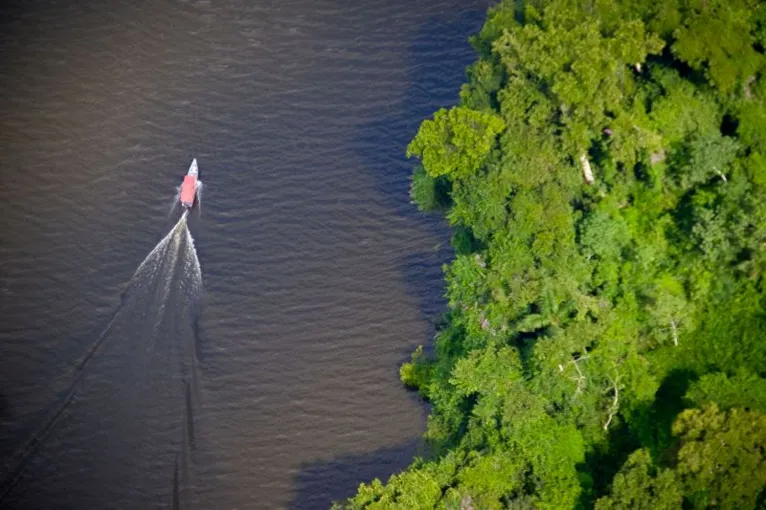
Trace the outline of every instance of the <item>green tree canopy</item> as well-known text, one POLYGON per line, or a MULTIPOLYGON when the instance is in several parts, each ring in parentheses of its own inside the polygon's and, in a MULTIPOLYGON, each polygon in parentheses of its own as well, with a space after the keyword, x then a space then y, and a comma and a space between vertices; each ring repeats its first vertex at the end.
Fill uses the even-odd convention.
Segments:
POLYGON ((755 0, 595 0, 503 0, 489 10, 483 29, 471 40, 478 54, 459 93, 459 103, 424 121, 406 153, 421 160, 413 175, 411 196, 421 209, 441 211, 454 230, 455 258, 445 266, 447 311, 431 350, 420 347, 400 371, 402 382, 419 391, 431 404, 426 434, 432 454, 386 481, 363 484, 354 498, 337 505, 352 508, 537 508, 753 508, 766 502, 764 462, 766 395, 766 72, 766 4, 755 0))
POLYGON ((416 137, 409 145, 407 151, 408 157, 415 155, 421 157, 426 173, 432 177, 447 175, 456 179, 468 177, 478 170, 494 145, 496 136, 504 127, 503 121, 498 117, 490 113, 477 111, 462 107, 456 107, 448 110, 442 109, 435 114, 433 120, 425 121, 421 126, 416 137))
POLYGON ((703 410, 691 409, 680 414, 672 430, 681 438, 681 447, 678 453, 678 472, 690 499, 696 508, 755 508, 757 498, 766 486, 766 415, 736 408, 723 413, 713 404, 703 410))
POLYGON ((659 468, 654 464, 647 449, 642 449, 633 453, 615 477, 612 486, 611 494, 598 500, 595 506, 596 510, 673 510, 682 508, 683 492, 675 472, 669 469, 659 468))

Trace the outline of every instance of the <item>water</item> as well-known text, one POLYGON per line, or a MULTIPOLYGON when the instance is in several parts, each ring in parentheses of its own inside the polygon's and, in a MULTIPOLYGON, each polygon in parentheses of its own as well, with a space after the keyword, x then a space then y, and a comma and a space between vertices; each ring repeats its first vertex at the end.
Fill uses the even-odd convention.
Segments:
POLYGON ((445 228, 437 219, 420 217, 406 197, 410 165, 402 156, 421 119, 443 105, 454 104, 464 68, 474 57, 465 39, 480 27, 487 3, 471 0, 333 2, 175 2, 149 8, 125 2, 79 6, 54 1, 2 6, 0 38, 0 430, 0 456, 4 467, 33 451, 4 505, 13 508, 327 508, 330 500, 351 495, 360 481, 400 470, 419 450, 426 408, 397 382, 398 364, 433 331, 429 320, 443 307, 441 264, 450 258, 445 228), (204 215, 196 207, 176 231, 177 212, 168 215, 169 200, 194 156, 205 184, 204 215), (148 251, 171 231, 160 257, 137 272, 148 251), (187 256, 195 243, 199 261, 187 256))
MULTIPOLYGON (((78 395, 83 394, 92 399, 84 383, 85 377, 90 375, 90 365, 101 350, 110 347, 109 342, 128 343, 130 349, 142 348, 116 361, 117 366, 107 369, 115 372, 130 367, 128 379, 138 375, 157 379, 160 384, 167 384, 166 378, 175 379, 175 392, 171 389, 168 401, 176 411, 178 402, 184 403, 182 414, 167 414, 166 423, 180 425, 180 468, 186 475, 183 479, 184 485, 189 491, 190 452, 194 445, 194 413, 199 404, 199 378, 197 352, 193 327, 195 307, 202 289, 202 272, 187 223, 188 211, 184 211, 177 223, 141 263, 128 283, 119 305, 102 333, 68 377, 71 381, 68 387, 51 406, 50 416, 44 420, 40 428, 11 455, 6 458, 0 498, 8 498, 25 477, 28 465, 36 456, 78 395), (167 365, 163 372, 147 374, 140 372, 151 362, 167 365), (164 344, 169 340, 185 339, 186 343, 164 344)), ((133 396, 151 386, 135 380, 128 380, 126 386, 133 396)), ((118 399, 110 403, 100 403, 100 411, 112 404, 122 405, 122 401, 118 399)), ((147 401, 160 400, 155 392, 142 397, 147 401)), ((137 417, 132 414, 124 418, 131 420, 137 417)), ((121 435, 114 439, 121 441, 126 438, 121 435)))

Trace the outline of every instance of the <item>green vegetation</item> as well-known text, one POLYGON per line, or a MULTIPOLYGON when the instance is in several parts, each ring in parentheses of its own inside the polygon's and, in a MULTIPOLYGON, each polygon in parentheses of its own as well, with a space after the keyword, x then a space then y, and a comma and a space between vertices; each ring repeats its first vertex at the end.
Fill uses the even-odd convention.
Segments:
POLYGON ((433 405, 426 435, 435 453, 385 482, 374 480, 337 508, 402 509, 732 508, 766 508, 766 41, 766 5, 757 0, 548 0, 507 0, 492 8, 480 33, 472 41, 479 59, 471 66, 458 105, 425 121, 406 152, 422 162, 413 176, 412 197, 421 209, 441 211, 454 228, 455 260, 445 269, 449 310, 429 356, 420 348, 401 370, 402 381, 420 392, 433 405))

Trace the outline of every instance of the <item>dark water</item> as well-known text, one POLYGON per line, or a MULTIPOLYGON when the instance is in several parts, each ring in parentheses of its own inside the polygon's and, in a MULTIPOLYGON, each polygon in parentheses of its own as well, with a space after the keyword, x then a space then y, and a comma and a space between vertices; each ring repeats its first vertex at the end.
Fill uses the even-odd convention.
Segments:
POLYGON ((421 120, 440 106, 452 104, 473 54, 465 39, 481 26, 487 0, 362 0, 354 3, 337 1, 173 2, 136 5, 131 2, 26 2, 0 10, 0 428, 1 484, 15 479, 0 507, 17 508, 327 508, 331 500, 351 495, 360 481, 401 470, 419 450, 426 409, 398 383, 398 364, 431 334, 430 318, 443 307, 441 264, 450 257, 444 225, 418 214, 407 198, 410 168, 402 153, 421 120), (153 263, 152 270, 129 283, 138 266, 181 215, 169 212, 175 190, 192 157, 197 157, 205 186, 201 212, 194 211, 188 221, 202 269, 201 291, 195 283, 190 240, 180 233, 153 263))

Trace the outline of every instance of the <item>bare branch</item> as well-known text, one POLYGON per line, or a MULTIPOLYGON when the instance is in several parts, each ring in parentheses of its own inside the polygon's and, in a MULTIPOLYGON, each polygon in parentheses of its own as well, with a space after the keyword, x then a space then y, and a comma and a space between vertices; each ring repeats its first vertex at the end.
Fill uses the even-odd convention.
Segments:
POLYGON ((743 85, 744 93, 746 99, 752 99, 752 93, 751 86, 754 82, 755 80, 755 76, 750 75, 745 81, 743 85))
POLYGON ((674 344, 676 346, 678 346, 678 337, 676 323, 671 317, 670 321, 672 332, 674 344))
POLYGON ((609 411, 608 419, 604 425, 603 430, 607 430, 614 416, 617 412, 619 408, 619 374, 617 374, 615 379, 610 378, 613 385, 614 395, 613 401, 609 411))
POLYGON ((590 163, 585 153, 580 155, 580 160, 582 167, 584 177, 588 184, 593 184, 594 180, 595 180, 593 174, 590 163))
MULTIPOLYGON (((581 361, 588 359, 589 355, 584 355, 569 361, 569 364, 574 366, 577 372, 577 376, 573 377, 569 377, 569 379, 576 383, 576 387, 575 392, 573 396, 575 397, 581 393, 587 384, 587 379, 582 372, 578 364, 581 361)), ((559 366, 561 371, 563 372, 563 367, 559 366)))

